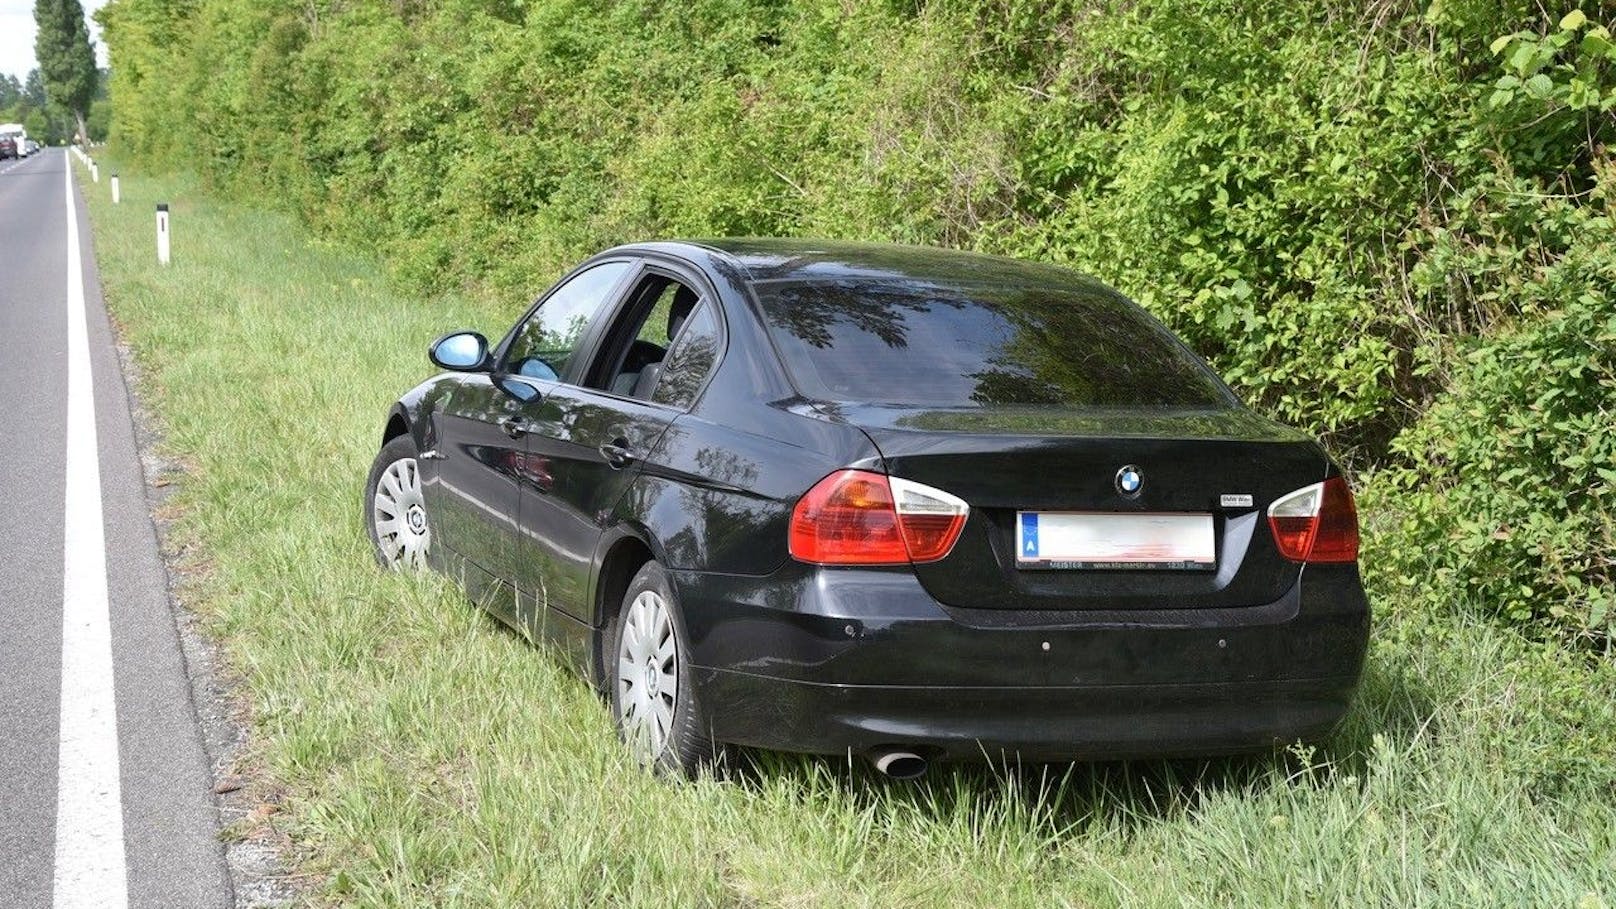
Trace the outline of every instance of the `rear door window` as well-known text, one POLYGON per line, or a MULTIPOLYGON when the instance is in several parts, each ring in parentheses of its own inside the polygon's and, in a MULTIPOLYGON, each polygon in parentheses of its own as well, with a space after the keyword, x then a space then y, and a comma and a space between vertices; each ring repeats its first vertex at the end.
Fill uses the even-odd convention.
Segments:
POLYGON ((718 342, 713 305, 690 284, 658 269, 649 270, 629 293, 583 384, 615 395, 684 409, 690 405, 716 358, 718 342))
POLYGON ((1122 295, 1100 289, 990 286, 940 286, 912 281, 851 280, 764 282, 754 287, 770 332, 800 392, 811 398, 829 401, 951 407, 1022 405, 1089 407, 1227 407, 1237 403, 1219 379, 1165 327, 1122 295))
POLYGON ((662 364, 659 378, 652 393, 652 401, 681 409, 690 408, 718 358, 722 341, 721 330, 714 303, 705 297, 677 333, 662 364))

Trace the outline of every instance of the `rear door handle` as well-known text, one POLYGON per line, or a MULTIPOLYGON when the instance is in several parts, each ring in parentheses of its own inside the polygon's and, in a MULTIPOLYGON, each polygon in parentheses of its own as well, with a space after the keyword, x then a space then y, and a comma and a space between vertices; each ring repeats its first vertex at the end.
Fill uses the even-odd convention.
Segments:
POLYGON ((519 419, 514 417, 509 417, 498 422, 501 428, 507 436, 513 439, 519 439, 526 435, 529 431, 527 425, 519 419))
POLYGON ((627 446, 627 439, 619 438, 601 445, 598 449, 608 464, 615 469, 619 469, 632 462, 633 456, 627 446))

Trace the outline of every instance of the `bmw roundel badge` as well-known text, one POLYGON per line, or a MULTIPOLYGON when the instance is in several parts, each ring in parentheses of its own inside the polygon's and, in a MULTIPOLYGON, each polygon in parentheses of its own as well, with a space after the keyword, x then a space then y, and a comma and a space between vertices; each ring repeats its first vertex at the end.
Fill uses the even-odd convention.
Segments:
POLYGON ((1122 467, 1117 471, 1114 481, 1115 487, 1120 494, 1130 498, 1138 495, 1142 488, 1143 483, 1142 470, 1136 465, 1129 464, 1122 467))

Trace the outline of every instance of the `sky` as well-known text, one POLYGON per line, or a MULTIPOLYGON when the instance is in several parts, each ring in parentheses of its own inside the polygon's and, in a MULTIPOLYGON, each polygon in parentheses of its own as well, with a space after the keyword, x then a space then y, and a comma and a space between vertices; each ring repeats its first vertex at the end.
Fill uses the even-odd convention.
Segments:
MULTIPOLYGON (((33 15, 34 0, 0 0, 0 71, 14 76, 20 81, 24 79, 28 71, 37 67, 34 56, 35 25, 33 15)), ((100 42, 99 28, 93 20, 88 20, 90 36, 95 43, 99 65, 105 67, 107 63, 106 49, 100 42)), ((87 16, 106 4, 107 0, 80 0, 87 16)))

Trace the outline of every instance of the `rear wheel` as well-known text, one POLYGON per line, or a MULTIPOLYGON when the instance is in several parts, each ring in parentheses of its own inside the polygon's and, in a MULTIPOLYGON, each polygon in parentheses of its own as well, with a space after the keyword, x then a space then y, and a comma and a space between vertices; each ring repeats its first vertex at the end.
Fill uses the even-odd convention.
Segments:
POLYGON ((653 561, 641 568, 628 587, 614 627, 610 679, 613 715, 621 738, 641 765, 690 777, 715 765, 722 751, 708 736, 703 714, 694 691, 680 615, 667 572, 653 561))
POLYGON ((426 568, 432 540, 431 528, 422 491, 416 447, 410 436, 406 434, 391 440, 384 445, 373 464, 367 484, 366 509, 367 526, 379 564, 397 570, 422 570, 426 568))

